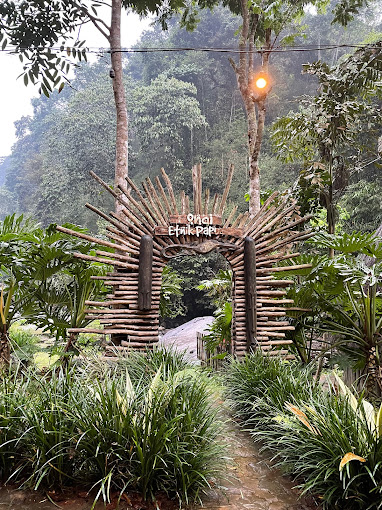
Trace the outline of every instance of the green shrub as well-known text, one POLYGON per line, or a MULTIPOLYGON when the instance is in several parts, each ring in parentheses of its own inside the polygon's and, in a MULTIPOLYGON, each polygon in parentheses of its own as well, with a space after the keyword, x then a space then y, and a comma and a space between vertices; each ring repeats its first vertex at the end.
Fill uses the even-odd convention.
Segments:
POLYGON ((1 430, 0 460, 3 475, 33 487, 62 487, 82 483, 86 488, 99 487, 98 496, 107 500, 112 489, 140 491, 145 498, 153 498, 158 491, 163 491, 182 502, 196 501, 222 468, 222 447, 217 440, 221 425, 212 406, 208 384, 192 368, 177 369, 178 358, 168 351, 158 352, 152 358, 143 356, 138 364, 138 354, 134 358, 138 367, 147 365, 147 380, 131 378, 127 367, 109 368, 93 370, 89 366, 65 371, 52 371, 40 377, 30 370, 22 376, 4 378, 0 387, 0 424, 1 430), (154 373, 152 368, 154 360, 161 357, 163 362, 154 373))
POLYGON ((226 367, 226 374, 225 379, 229 398, 234 411, 245 423, 254 425, 258 421, 262 422, 265 427, 270 426, 268 413, 263 404, 279 410, 283 410, 285 401, 307 400, 313 392, 317 391, 312 375, 312 369, 308 367, 302 368, 296 364, 276 358, 266 357, 257 351, 241 360, 230 359, 226 367))
POLYGON ((232 361, 227 368, 226 378, 230 397, 233 407, 243 424, 251 433, 255 441, 260 441, 264 449, 269 450, 284 471, 296 477, 302 490, 318 496, 326 509, 369 510, 382 508, 382 412, 373 416, 372 406, 361 399, 357 402, 348 395, 339 394, 336 386, 331 385, 327 391, 315 384, 309 370, 303 370, 297 365, 277 359, 268 358, 257 353, 239 361, 232 361))
POLYGON ((31 327, 27 327, 20 323, 14 323, 11 327, 9 331, 9 335, 13 354, 18 359, 22 361, 26 361, 33 357, 33 354, 39 350, 37 344, 41 341, 40 336, 36 334, 35 330, 31 327))

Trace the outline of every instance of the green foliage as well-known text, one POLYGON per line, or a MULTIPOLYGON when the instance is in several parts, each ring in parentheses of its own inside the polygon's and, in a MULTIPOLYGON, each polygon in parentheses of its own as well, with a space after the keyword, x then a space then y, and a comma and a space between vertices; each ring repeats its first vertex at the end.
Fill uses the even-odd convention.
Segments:
POLYGON ((269 407, 282 412, 285 401, 307 401, 313 392, 317 391, 313 380, 311 368, 302 368, 298 364, 282 361, 274 357, 267 357, 257 351, 241 360, 230 359, 227 364, 225 381, 228 389, 228 396, 232 404, 235 414, 243 420, 243 425, 250 425, 252 429, 257 426, 272 428, 275 424, 269 415, 269 407))
POLYGON ((382 192, 382 187, 378 177, 373 175, 368 178, 367 180, 363 178, 359 181, 349 185, 339 203, 339 206, 343 207, 348 213, 348 217, 344 222, 344 228, 348 231, 356 230, 368 232, 374 231, 377 225, 382 225, 382 205, 380 199, 382 192))
POLYGON ((210 300, 198 287, 201 281, 214 277, 219 269, 226 269, 227 264, 223 256, 217 253, 212 253, 205 255, 179 257, 172 259, 169 265, 177 271, 181 276, 183 280, 183 293, 184 291, 183 303, 186 309, 183 316, 188 320, 200 316, 212 314, 214 308, 210 300))
POLYGON ((197 377, 194 369, 171 371, 164 362, 154 373, 149 370, 148 384, 144 386, 136 379, 131 379, 127 370, 85 366, 82 371, 49 372, 46 377, 36 377, 32 371, 18 376, 11 374, 0 381, 0 401, 2 440, 0 447, 0 461, 3 477, 10 476, 13 481, 35 487, 68 487, 81 483, 85 488, 98 487, 98 496, 108 502, 112 490, 124 491, 133 490, 141 492, 145 499, 152 499, 159 490, 184 503, 198 500, 220 471, 222 449, 217 440, 220 426, 210 402, 210 392, 206 384, 197 377))
POLYGON ((224 305, 228 301, 231 299, 232 287, 232 271, 228 270, 220 269, 214 278, 207 280, 203 280, 197 287, 197 289, 205 291, 208 297, 212 299, 215 306, 220 307, 224 305))
POLYGON ((14 356, 16 356, 18 360, 25 361, 30 360, 34 353, 39 349, 37 344, 40 342, 40 337, 36 334, 34 329, 22 323, 17 322, 12 324, 9 331, 9 335, 11 346, 12 351, 14 356))
MULTIPOLYGON (((41 93, 48 97, 56 87, 60 93, 68 79, 69 70, 77 63, 86 60, 87 54, 86 41, 78 38, 73 41, 77 29, 90 21, 110 43, 111 29, 103 19, 98 16, 98 8, 103 4, 96 0, 89 3, 81 0, 34 0, 26 2, 13 2, 8 0, 0 4, 0 42, 3 50, 9 46, 18 54, 23 67, 22 75, 26 86, 29 82, 39 85, 41 93)), ((138 0, 137 2, 123 1, 122 6, 143 15, 155 14, 161 19, 164 27, 166 18, 184 4, 178 0, 172 0, 165 5, 161 2, 156 0, 138 0)))
POLYGON ((219 354, 228 353, 231 343, 232 312, 232 302, 226 302, 214 312, 214 320, 207 330, 209 332, 204 337, 206 348, 207 351, 211 353, 218 351, 219 354))
POLYGON ((381 504, 382 480, 379 467, 382 459, 382 443, 371 422, 362 398, 354 406, 347 396, 338 395, 332 385, 326 390, 315 384, 310 371, 278 359, 274 359, 255 353, 241 361, 232 361, 227 368, 227 380, 229 395, 236 413, 243 421, 243 426, 250 430, 255 441, 261 442, 263 448, 271 452, 282 470, 298 478, 303 492, 318 495, 325 509, 334 508, 350 510, 377 509, 381 504))
POLYGON ((332 233, 335 225, 334 209, 334 201, 344 190, 349 182, 350 174, 356 169, 363 166, 361 157, 368 153, 375 159, 377 142, 374 147, 370 147, 370 140, 364 143, 363 136, 366 130, 375 137, 374 129, 380 124, 379 107, 369 99, 377 94, 382 70, 381 59, 381 41, 357 50, 357 51, 336 66, 331 68, 321 61, 304 66, 305 73, 318 77, 320 88, 316 96, 303 98, 298 112, 292 113, 276 121, 273 126, 272 139, 279 156, 286 162, 301 160, 303 166, 296 189, 296 194, 302 206, 302 213, 324 206, 327 210, 329 228, 332 233))
POLYGON ((185 150, 192 142, 191 138, 197 130, 206 126, 206 121, 200 110, 200 106, 196 97, 197 89, 193 84, 168 76, 164 73, 155 78, 149 85, 136 87, 129 98, 133 129, 139 134, 140 145, 139 150, 140 164, 149 170, 153 169, 156 174, 161 166, 167 168, 174 183, 179 186, 179 170, 183 168, 185 163, 191 166, 189 156, 190 152, 185 150))
MULTIPOLYGON (((352 362, 369 374, 370 384, 377 384, 376 380, 372 383, 374 368, 370 366, 370 357, 375 355, 377 367, 380 363, 381 325, 382 326, 380 287, 382 279, 381 262, 382 255, 378 237, 374 234, 353 232, 352 234, 331 235, 321 232, 308 241, 317 247, 334 249, 336 253, 334 258, 318 255, 314 257, 304 256, 294 262, 301 263, 311 262, 313 268, 305 270, 305 274, 299 275, 297 285, 288 292, 288 297, 294 299, 294 306, 301 308, 301 312, 290 312, 291 321, 297 326, 292 339, 302 359, 306 362, 310 359, 311 339, 325 332, 336 336, 335 347, 349 355, 352 362), (365 256, 372 261, 366 265, 365 256)), ((333 347, 333 345, 323 345, 323 352, 333 347)), ((373 391, 370 386, 367 391, 373 391)))
POLYGON ((181 301, 181 297, 183 296, 182 281, 177 271, 168 266, 164 266, 162 274, 162 279, 160 296, 159 311, 160 317, 165 318, 174 318, 180 315, 184 312, 184 307, 181 301))
MULTIPOLYGON (((92 243, 86 243, 74 237, 58 232, 54 224, 44 230, 30 219, 24 220, 23 216, 17 217, 13 215, 5 218, 0 224, 0 254, 2 263, 0 273, 2 285, 0 307, 0 323, 7 331, 12 323, 20 318, 31 318, 34 323, 58 337, 65 337, 67 327, 79 327, 88 323, 84 313, 86 299, 99 297, 104 291, 102 282, 90 278, 94 273, 104 274, 106 266, 98 264, 87 264, 73 256, 75 252, 90 253, 93 248, 92 243)), ((82 230, 74 225, 65 225, 76 230, 82 230)))

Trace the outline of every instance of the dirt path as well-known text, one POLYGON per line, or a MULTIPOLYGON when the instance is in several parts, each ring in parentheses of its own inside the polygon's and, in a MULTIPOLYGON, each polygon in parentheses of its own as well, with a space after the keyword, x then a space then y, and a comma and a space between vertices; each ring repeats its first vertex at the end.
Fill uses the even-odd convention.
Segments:
POLYGON ((296 484, 289 477, 283 476, 280 470, 273 467, 268 455, 260 453, 258 446, 254 444, 252 439, 248 433, 240 429, 239 425, 233 421, 228 421, 227 426, 227 434, 230 445, 227 454, 233 461, 230 468, 231 482, 225 482, 220 493, 212 494, 204 503, 205 509, 213 510, 319 510, 314 502, 300 497, 299 491, 293 488, 296 484))

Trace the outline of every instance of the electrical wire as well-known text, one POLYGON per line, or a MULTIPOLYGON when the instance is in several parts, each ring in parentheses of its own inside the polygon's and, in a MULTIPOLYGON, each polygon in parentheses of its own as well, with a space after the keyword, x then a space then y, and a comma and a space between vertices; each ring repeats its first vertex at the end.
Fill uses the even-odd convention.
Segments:
MULTIPOLYGON (((236 54, 247 53, 247 50, 241 50, 237 48, 223 47, 160 47, 126 48, 115 49, 99 48, 92 47, 88 48, 82 48, 66 46, 55 47, 53 46, 30 48, 13 46, 11 47, 0 48, 0 52, 15 54, 21 51, 37 51, 41 52, 48 51, 57 52, 62 51, 62 52, 75 50, 79 52, 85 49, 87 53, 101 54, 108 53, 146 53, 169 52, 186 52, 190 51, 195 52, 226 53, 231 53, 236 54)), ((361 49, 366 47, 372 49, 381 49, 381 45, 363 44, 365 45, 355 44, 332 44, 334 45, 306 46, 298 46, 278 47, 268 50, 260 49, 254 50, 254 53, 262 54, 267 53, 311 52, 314 51, 327 51, 345 48, 361 49)))

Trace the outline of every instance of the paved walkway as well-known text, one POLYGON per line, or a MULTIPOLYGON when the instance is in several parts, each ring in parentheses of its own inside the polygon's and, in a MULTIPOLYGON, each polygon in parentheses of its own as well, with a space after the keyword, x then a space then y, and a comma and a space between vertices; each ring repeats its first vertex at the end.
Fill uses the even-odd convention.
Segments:
POLYGON ((212 322, 214 318, 213 316, 202 317, 196 318, 180 326, 165 333, 160 339, 160 344, 167 346, 172 346, 179 351, 186 351, 188 359, 193 361, 197 361, 197 341, 196 336, 197 332, 204 332, 206 329, 212 322))

